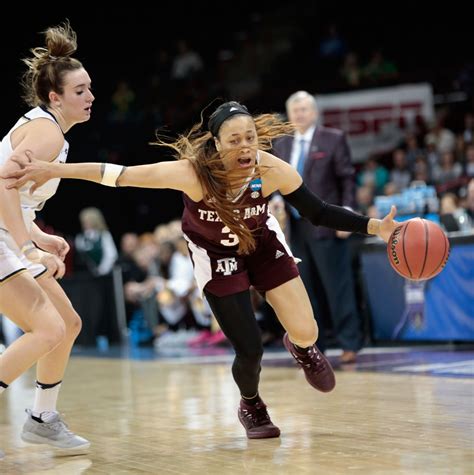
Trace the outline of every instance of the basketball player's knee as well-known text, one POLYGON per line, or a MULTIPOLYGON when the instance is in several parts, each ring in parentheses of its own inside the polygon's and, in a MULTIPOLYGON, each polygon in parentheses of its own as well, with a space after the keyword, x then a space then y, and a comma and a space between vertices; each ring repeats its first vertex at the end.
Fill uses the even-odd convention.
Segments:
POLYGON ((38 331, 37 334, 39 340, 39 344, 44 348, 44 354, 48 353, 53 350, 65 340, 66 336, 66 327, 62 319, 59 319, 52 324, 45 326, 38 331))
POLYGON ((290 340, 294 343, 304 348, 313 345, 317 341, 318 337, 318 328, 315 320, 313 319, 305 322, 293 329, 289 332, 290 340))
POLYGON ((242 365, 246 366, 259 367, 263 357, 263 346, 257 344, 256 346, 240 349, 240 351, 236 352, 236 358, 242 365))
POLYGON ((74 311, 68 316, 66 323, 66 337, 75 340, 80 333, 82 328, 82 321, 79 315, 74 311))
POLYGON ((262 359, 263 355, 263 347, 256 347, 254 348, 245 350, 244 352, 240 353, 239 352, 239 357, 243 360, 253 362, 260 363, 262 359))

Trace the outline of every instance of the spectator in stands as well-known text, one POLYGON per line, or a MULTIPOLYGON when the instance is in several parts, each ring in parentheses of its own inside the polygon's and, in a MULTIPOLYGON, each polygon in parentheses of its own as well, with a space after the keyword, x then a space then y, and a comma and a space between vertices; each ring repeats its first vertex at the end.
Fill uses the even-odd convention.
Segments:
POLYGON ((433 166, 432 173, 433 181, 436 185, 449 184, 450 182, 454 182, 463 174, 462 166, 459 162, 455 162, 454 155, 452 151, 442 153, 439 165, 433 166))
POLYGON ((111 99, 111 108, 109 116, 109 120, 113 123, 126 124, 134 120, 134 110, 136 99, 136 95, 134 91, 126 80, 120 80, 117 85, 111 99))
POLYGON ((324 61, 328 61, 333 62, 338 61, 342 59, 347 49, 346 43, 340 34, 336 25, 334 24, 328 24, 325 36, 321 40, 319 46, 319 52, 320 58, 324 61))
POLYGON ((460 133, 455 135, 455 147, 453 151, 455 160, 463 165, 465 164, 465 159, 466 143, 464 142, 464 138, 462 134, 460 133))
POLYGON ((183 81, 190 79, 203 70, 203 62, 201 56, 196 51, 191 48, 186 40, 180 39, 176 44, 177 53, 173 60, 171 70, 171 79, 183 81))
POLYGON ((437 151, 435 138, 433 136, 425 140, 426 148, 425 153, 428 165, 430 169, 430 175, 432 175, 432 171, 435 167, 439 166, 440 160, 440 156, 441 154, 437 151))
POLYGON ((87 269, 95 276, 102 276, 110 273, 118 257, 118 252, 112 236, 109 231, 102 212, 97 208, 93 207, 89 207, 82 210, 79 215, 82 231, 75 238, 75 246, 80 262, 87 269))
POLYGON ((392 154, 393 163, 393 167, 390 172, 390 180, 396 187, 399 193, 403 190, 408 187, 412 179, 412 177, 408 165, 405 152, 402 148, 397 148, 392 154))
POLYGON ((416 134, 411 132, 406 134, 405 139, 406 155, 406 159, 409 171, 413 174, 414 173, 415 163, 416 160, 419 155, 423 155, 425 153, 424 149, 419 146, 418 139, 416 134))
POLYGON ((93 278, 87 278, 91 285, 87 290, 81 288, 82 298, 94 303, 89 317, 98 345, 102 342, 106 342, 102 349, 108 348, 108 339, 113 333, 113 323, 115 319, 115 306, 110 301, 114 293, 112 270, 118 258, 118 252, 111 234, 108 229, 104 216, 98 208, 89 207, 83 209, 79 214, 82 231, 76 235, 74 240, 75 256, 75 271, 85 273, 93 278))
POLYGON ((340 75, 343 80, 345 85, 351 88, 356 88, 361 85, 362 75, 362 70, 359 65, 358 58, 357 54, 354 52, 350 52, 345 56, 343 64, 340 70, 340 75))
POLYGON ((374 201, 374 197, 373 188, 370 186, 359 186, 356 190, 356 195, 357 209, 361 211, 363 214, 367 214, 370 206, 372 206, 374 201))
POLYGON ((387 196, 392 196, 399 193, 400 191, 397 185, 393 182, 387 182, 384 188, 384 195, 387 196))
POLYGON ((440 208, 440 221, 447 232, 460 231, 471 231, 471 225, 469 217, 465 209, 459 206, 459 198, 453 193, 446 193, 441 197, 440 208))
POLYGON ((363 69, 364 80, 370 84, 379 84, 394 80, 398 77, 398 69, 394 62, 387 60, 384 56, 381 48, 374 50, 367 64, 363 69))
POLYGON ((162 269, 166 269, 164 264, 160 263, 159 256, 160 250, 162 243, 155 240, 155 235, 151 233, 144 233, 139 238, 139 243, 133 254, 133 259, 136 265, 135 271, 124 285, 125 299, 131 311, 131 316, 129 326, 133 332, 139 330, 136 334, 132 335, 132 342, 137 343, 141 343, 152 344, 153 336, 157 336, 168 329, 168 325, 164 324, 160 319, 158 308, 158 303, 156 298, 157 292, 156 284, 155 280, 160 276, 162 269))
POLYGON ((132 232, 128 232, 122 235, 119 255, 116 263, 120 268, 122 272, 122 279, 124 287, 125 297, 125 302, 127 323, 130 321, 133 313, 136 309, 136 303, 128 298, 126 291, 126 286, 128 282, 142 282, 146 277, 146 273, 139 267, 134 258, 134 255, 139 245, 138 235, 132 232))
POLYGON ((413 181, 420 181, 426 184, 431 184, 431 170, 427 158, 423 155, 418 155, 415 161, 413 176, 413 181))
POLYGON ((121 237, 120 244, 120 252, 118 258, 116 262, 121 268, 124 282, 129 280, 129 276, 133 273, 132 268, 136 265, 133 260, 133 254, 138 247, 139 243, 138 235, 133 232, 127 232, 121 237))
POLYGON ((383 194, 385 186, 389 179, 389 172, 384 166, 379 164, 377 158, 371 155, 367 160, 362 169, 357 176, 357 184, 360 186, 369 186, 373 188, 375 195, 379 195, 383 194))
POLYGON ((465 114, 464 119, 464 129, 462 135, 463 135, 464 143, 467 144, 474 144, 474 113, 470 112, 469 112, 465 114))
POLYGON ((474 231, 474 178, 473 178, 468 182, 467 189, 467 190, 465 202, 465 208, 467 212, 471 225, 471 227, 474 231))
POLYGON ((471 144, 466 147, 465 156, 465 175, 467 175, 467 177, 473 178, 474 176, 474 143, 472 144, 471 144))
POLYGON ((437 115, 434 126, 431 129, 426 135, 424 140, 426 145, 434 145, 434 150, 440 155, 446 152, 453 152, 455 148, 455 134, 444 126, 445 117, 446 113, 444 111, 440 111, 437 115))

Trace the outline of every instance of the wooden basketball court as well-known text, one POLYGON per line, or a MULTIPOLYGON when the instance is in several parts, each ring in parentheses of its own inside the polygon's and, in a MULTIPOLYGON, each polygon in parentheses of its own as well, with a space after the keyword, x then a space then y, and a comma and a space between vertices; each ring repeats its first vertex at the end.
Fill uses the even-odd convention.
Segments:
POLYGON ((26 474, 219 474, 463 474, 474 473, 474 388, 470 377, 444 377, 416 374, 357 371, 357 366, 337 371, 337 387, 332 393, 324 394, 312 389, 287 355, 280 353, 273 363, 271 355, 264 360, 262 375, 261 394, 268 406, 273 422, 280 427, 282 434, 278 439, 248 440, 237 418, 238 392, 231 376, 229 361, 196 358, 140 361, 121 358, 73 357, 60 395, 60 408, 71 429, 92 441, 91 452, 86 456, 56 458, 51 448, 22 444, 19 435, 25 418, 24 409, 31 406, 34 397, 33 370, 11 385, 0 400, 0 446, 7 455, 0 462, 0 474, 26 474))

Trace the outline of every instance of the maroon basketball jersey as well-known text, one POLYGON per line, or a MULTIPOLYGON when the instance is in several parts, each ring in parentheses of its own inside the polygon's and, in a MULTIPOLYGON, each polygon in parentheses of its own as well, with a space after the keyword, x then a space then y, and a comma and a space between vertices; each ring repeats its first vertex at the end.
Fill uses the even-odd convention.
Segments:
MULTIPOLYGON (((220 219, 215 209, 208 206, 204 201, 195 202, 183 193, 184 209, 182 220, 182 228, 184 233, 197 245, 207 250, 215 252, 224 252, 228 255, 237 255, 238 245, 238 238, 220 219)), ((259 177, 246 184, 235 201, 236 205, 235 212, 242 214, 248 228, 253 231, 258 246, 259 238, 265 228, 268 217, 268 198, 262 197, 262 183, 259 177)))

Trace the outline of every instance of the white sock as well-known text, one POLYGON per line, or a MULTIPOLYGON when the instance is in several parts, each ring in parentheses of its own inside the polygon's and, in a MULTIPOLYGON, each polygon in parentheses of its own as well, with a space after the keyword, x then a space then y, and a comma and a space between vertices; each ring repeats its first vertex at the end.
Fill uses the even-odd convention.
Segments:
POLYGON ((59 391, 61 385, 61 381, 54 386, 43 390, 41 383, 36 383, 35 399, 33 408, 32 412, 35 417, 40 417, 41 412, 55 412, 59 391))

